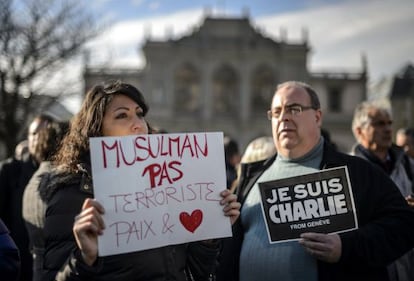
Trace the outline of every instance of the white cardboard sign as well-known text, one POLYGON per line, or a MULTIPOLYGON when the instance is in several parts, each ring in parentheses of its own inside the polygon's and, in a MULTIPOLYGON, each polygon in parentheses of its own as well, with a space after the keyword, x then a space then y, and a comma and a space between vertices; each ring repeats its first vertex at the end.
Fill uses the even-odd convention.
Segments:
POLYGON ((106 227, 103 235, 99 236, 99 255, 104 256, 130 252, 201 240, 232 236, 230 220, 223 213, 219 193, 226 188, 223 134, 219 132, 209 133, 162 134, 90 138, 90 145, 94 192, 95 198, 105 206, 104 220, 106 227))

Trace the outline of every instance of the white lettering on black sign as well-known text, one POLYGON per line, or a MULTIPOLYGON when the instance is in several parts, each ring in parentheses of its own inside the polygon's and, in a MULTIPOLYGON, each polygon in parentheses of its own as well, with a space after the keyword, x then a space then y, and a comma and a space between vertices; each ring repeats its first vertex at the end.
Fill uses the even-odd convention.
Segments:
POLYGON ((278 180, 267 182, 259 183, 262 199, 262 205, 268 231, 270 243, 288 240, 298 239, 300 234, 304 232, 317 232, 328 233, 345 231, 357 228, 357 223, 351 187, 349 181, 348 172, 346 167, 342 167, 333 169, 323 170, 316 173, 278 180))

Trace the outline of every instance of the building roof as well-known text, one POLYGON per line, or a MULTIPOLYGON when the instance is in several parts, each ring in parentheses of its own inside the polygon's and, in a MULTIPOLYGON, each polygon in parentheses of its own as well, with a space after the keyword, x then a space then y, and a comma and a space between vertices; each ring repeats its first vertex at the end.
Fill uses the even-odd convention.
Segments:
POLYGON ((211 46, 219 44, 222 47, 227 45, 230 46, 240 46, 244 45, 259 46, 270 46, 274 48, 282 46, 291 48, 307 46, 307 38, 303 38, 302 42, 296 43, 286 42, 283 40, 279 41, 266 36, 258 29, 254 27, 247 16, 243 17, 220 17, 206 16, 198 27, 194 28, 192 33, 177 39, 171 39, 167 41, 159 41, 148 38, 144 44, 143 49, 165 46, 169 44, 191 46, 211 46))
POLYGON ((400 71, 398 71, 394 77, 393 85, 391 91, 390 96, 393 98, 401 98, 414 97, 414 66, 410 63, 409 63, 403 67, 400 71))

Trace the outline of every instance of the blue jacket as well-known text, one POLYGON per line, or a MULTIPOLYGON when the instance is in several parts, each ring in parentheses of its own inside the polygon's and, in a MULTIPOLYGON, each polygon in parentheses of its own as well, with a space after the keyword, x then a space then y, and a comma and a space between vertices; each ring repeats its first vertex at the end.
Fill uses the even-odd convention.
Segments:
POLYGON ((0 275, 3 280, 17 280, 19 276, 20 270, 20 260, 19 253, 18 249, 13 240, 10 236, 7 228, 4 224, 0 218, 0 275))
MULTIPOLYGON (((339 261, 335 264, 318 261, 318 280, 322 281, 369 280, 377 281, 388 280, 388 276, 386 266, 409 250, 414 247, 414 211, 410 209, 396 186, 392 181, 383 171, 360 158, 344 154, 336 151, 330 146, 325 144, 320 170, 342 166, 347 166, 351 183, 359 227, 357 230, 340 233, 342 245, 342 254, 339 261)), ((239 257, 244 234, 243 223, 240 218, 233 226, 233 239, 227 239, 223 248, 220 261, 221 263, 217 280, 238 280, 239 268, 239 257)), ((243 204, 249 192, 258 178, 275 160, 276 156, 264 161, 242 165, 240 183, 237 190, 238 198, 242 205, 241 212, 243 212, 243 204)))

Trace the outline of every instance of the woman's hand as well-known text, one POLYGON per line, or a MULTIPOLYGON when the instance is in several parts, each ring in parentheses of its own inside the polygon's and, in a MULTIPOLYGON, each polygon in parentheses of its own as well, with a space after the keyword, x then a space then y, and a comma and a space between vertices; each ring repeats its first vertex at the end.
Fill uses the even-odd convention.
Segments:
POLYGON ((226 189, 220 193, 223 199, 220 202, 221 205, 224 206, 223 211, 225 216, 229 216, 231 220, 231 221, 232 226, 238 218, 240 214, 240 209, 241 205, 237 200, 237 196, 226 189))
POLYGON ((73 232, 78 246, 81 251, 84 262, 90 266, 95 262, 98 256, 98 235, 102 234, 105 227, 102 215, 104 213, 104 209, 100 203, 93 199, 89 198, 84 201, 81 213, 76 216, 73 228, 73 232))

